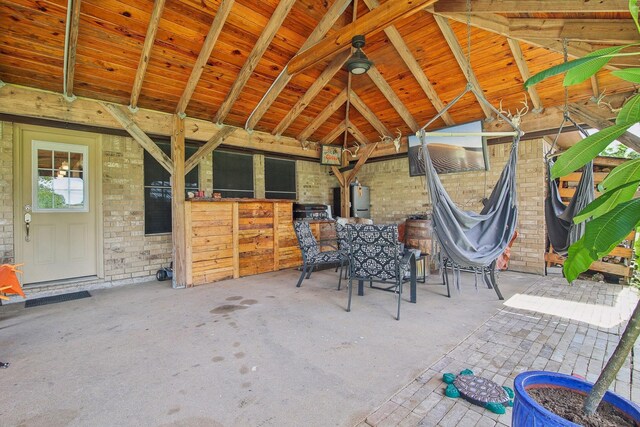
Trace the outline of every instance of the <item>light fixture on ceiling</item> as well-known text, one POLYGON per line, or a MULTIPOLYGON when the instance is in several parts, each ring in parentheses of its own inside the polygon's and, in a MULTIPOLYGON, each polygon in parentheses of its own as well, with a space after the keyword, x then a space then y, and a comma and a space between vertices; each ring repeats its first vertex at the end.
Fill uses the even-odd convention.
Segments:
POLYGON ((351 57, 346 61, 347 68, 352 74, 357 75, 363 74, 367 72, 373 64, 367 57, 361 49, 365 44, 365 35, 357 35, 352 38, 352 46, 356 49, 351 57))

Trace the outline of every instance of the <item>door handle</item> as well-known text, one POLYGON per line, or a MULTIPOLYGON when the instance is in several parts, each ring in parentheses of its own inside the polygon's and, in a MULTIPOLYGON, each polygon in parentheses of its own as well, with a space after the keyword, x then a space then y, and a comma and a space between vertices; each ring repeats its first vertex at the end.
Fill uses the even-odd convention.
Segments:
POLYGON ((26 231, 25 237, 25 241, 28 242, 30 241, 30 231, 31 215, 28 211, 24 216, 25 228, 25 233, 26 231))

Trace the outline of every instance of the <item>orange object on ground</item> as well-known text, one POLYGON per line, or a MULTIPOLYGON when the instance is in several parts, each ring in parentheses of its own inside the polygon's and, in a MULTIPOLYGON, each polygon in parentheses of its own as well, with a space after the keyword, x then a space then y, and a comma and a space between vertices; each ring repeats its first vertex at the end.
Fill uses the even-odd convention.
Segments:
POLYGON ((21 271, 16 269, 23 264, 14 265, 4 264, 0 266, 0 294, 17 294, 25 298, 25 295, 18 279, 16 273, 21 273, 21 271))

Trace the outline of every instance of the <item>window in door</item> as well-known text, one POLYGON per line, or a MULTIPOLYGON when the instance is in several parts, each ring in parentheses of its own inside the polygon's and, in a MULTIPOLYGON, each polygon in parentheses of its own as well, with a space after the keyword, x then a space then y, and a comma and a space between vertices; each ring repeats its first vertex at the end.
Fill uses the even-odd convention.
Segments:
POLYGON ((89 208, 88 197, 88 166, 86 160, 88 156, 88 146, 42 141, 33 141, 32 159, 33 171, 32 199, 34 212, 88 212, 89 208))
MULTIPOLYGON (((161 166, 159 162, 145 150, 144 155, 144 189, 145 207, 145 234, 151 234, 170 233, 172 230, 171 207, 171 185, 169 172, 161 166)), ((198 176, 198 166, 185 175, 185 191, 197 191, 199 187, 198 176)), ((166 154, 170 156, 171 148, 170 142, 162 141, 156 142, 159 148, 166 154)), ((185 159, 187 159, 197 151, 197 146, 189 145, 185 145, 185 159)))

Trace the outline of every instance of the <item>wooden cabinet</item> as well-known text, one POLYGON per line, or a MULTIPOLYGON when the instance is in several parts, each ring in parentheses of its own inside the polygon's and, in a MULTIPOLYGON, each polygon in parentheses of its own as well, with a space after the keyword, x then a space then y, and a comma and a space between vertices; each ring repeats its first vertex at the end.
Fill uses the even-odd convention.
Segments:
MULTIPOLYGON (((292 201, 252 199, 224 199, 220 200, 194 200, 185 202, 185 211, 187 235, 187 287, 225 279, 234 278, 295 267, 301 264, 302 260, 292 223, 292 201)), ((320 235, 320 224, 314 224, 312 228, 317 239, 320 235)))

